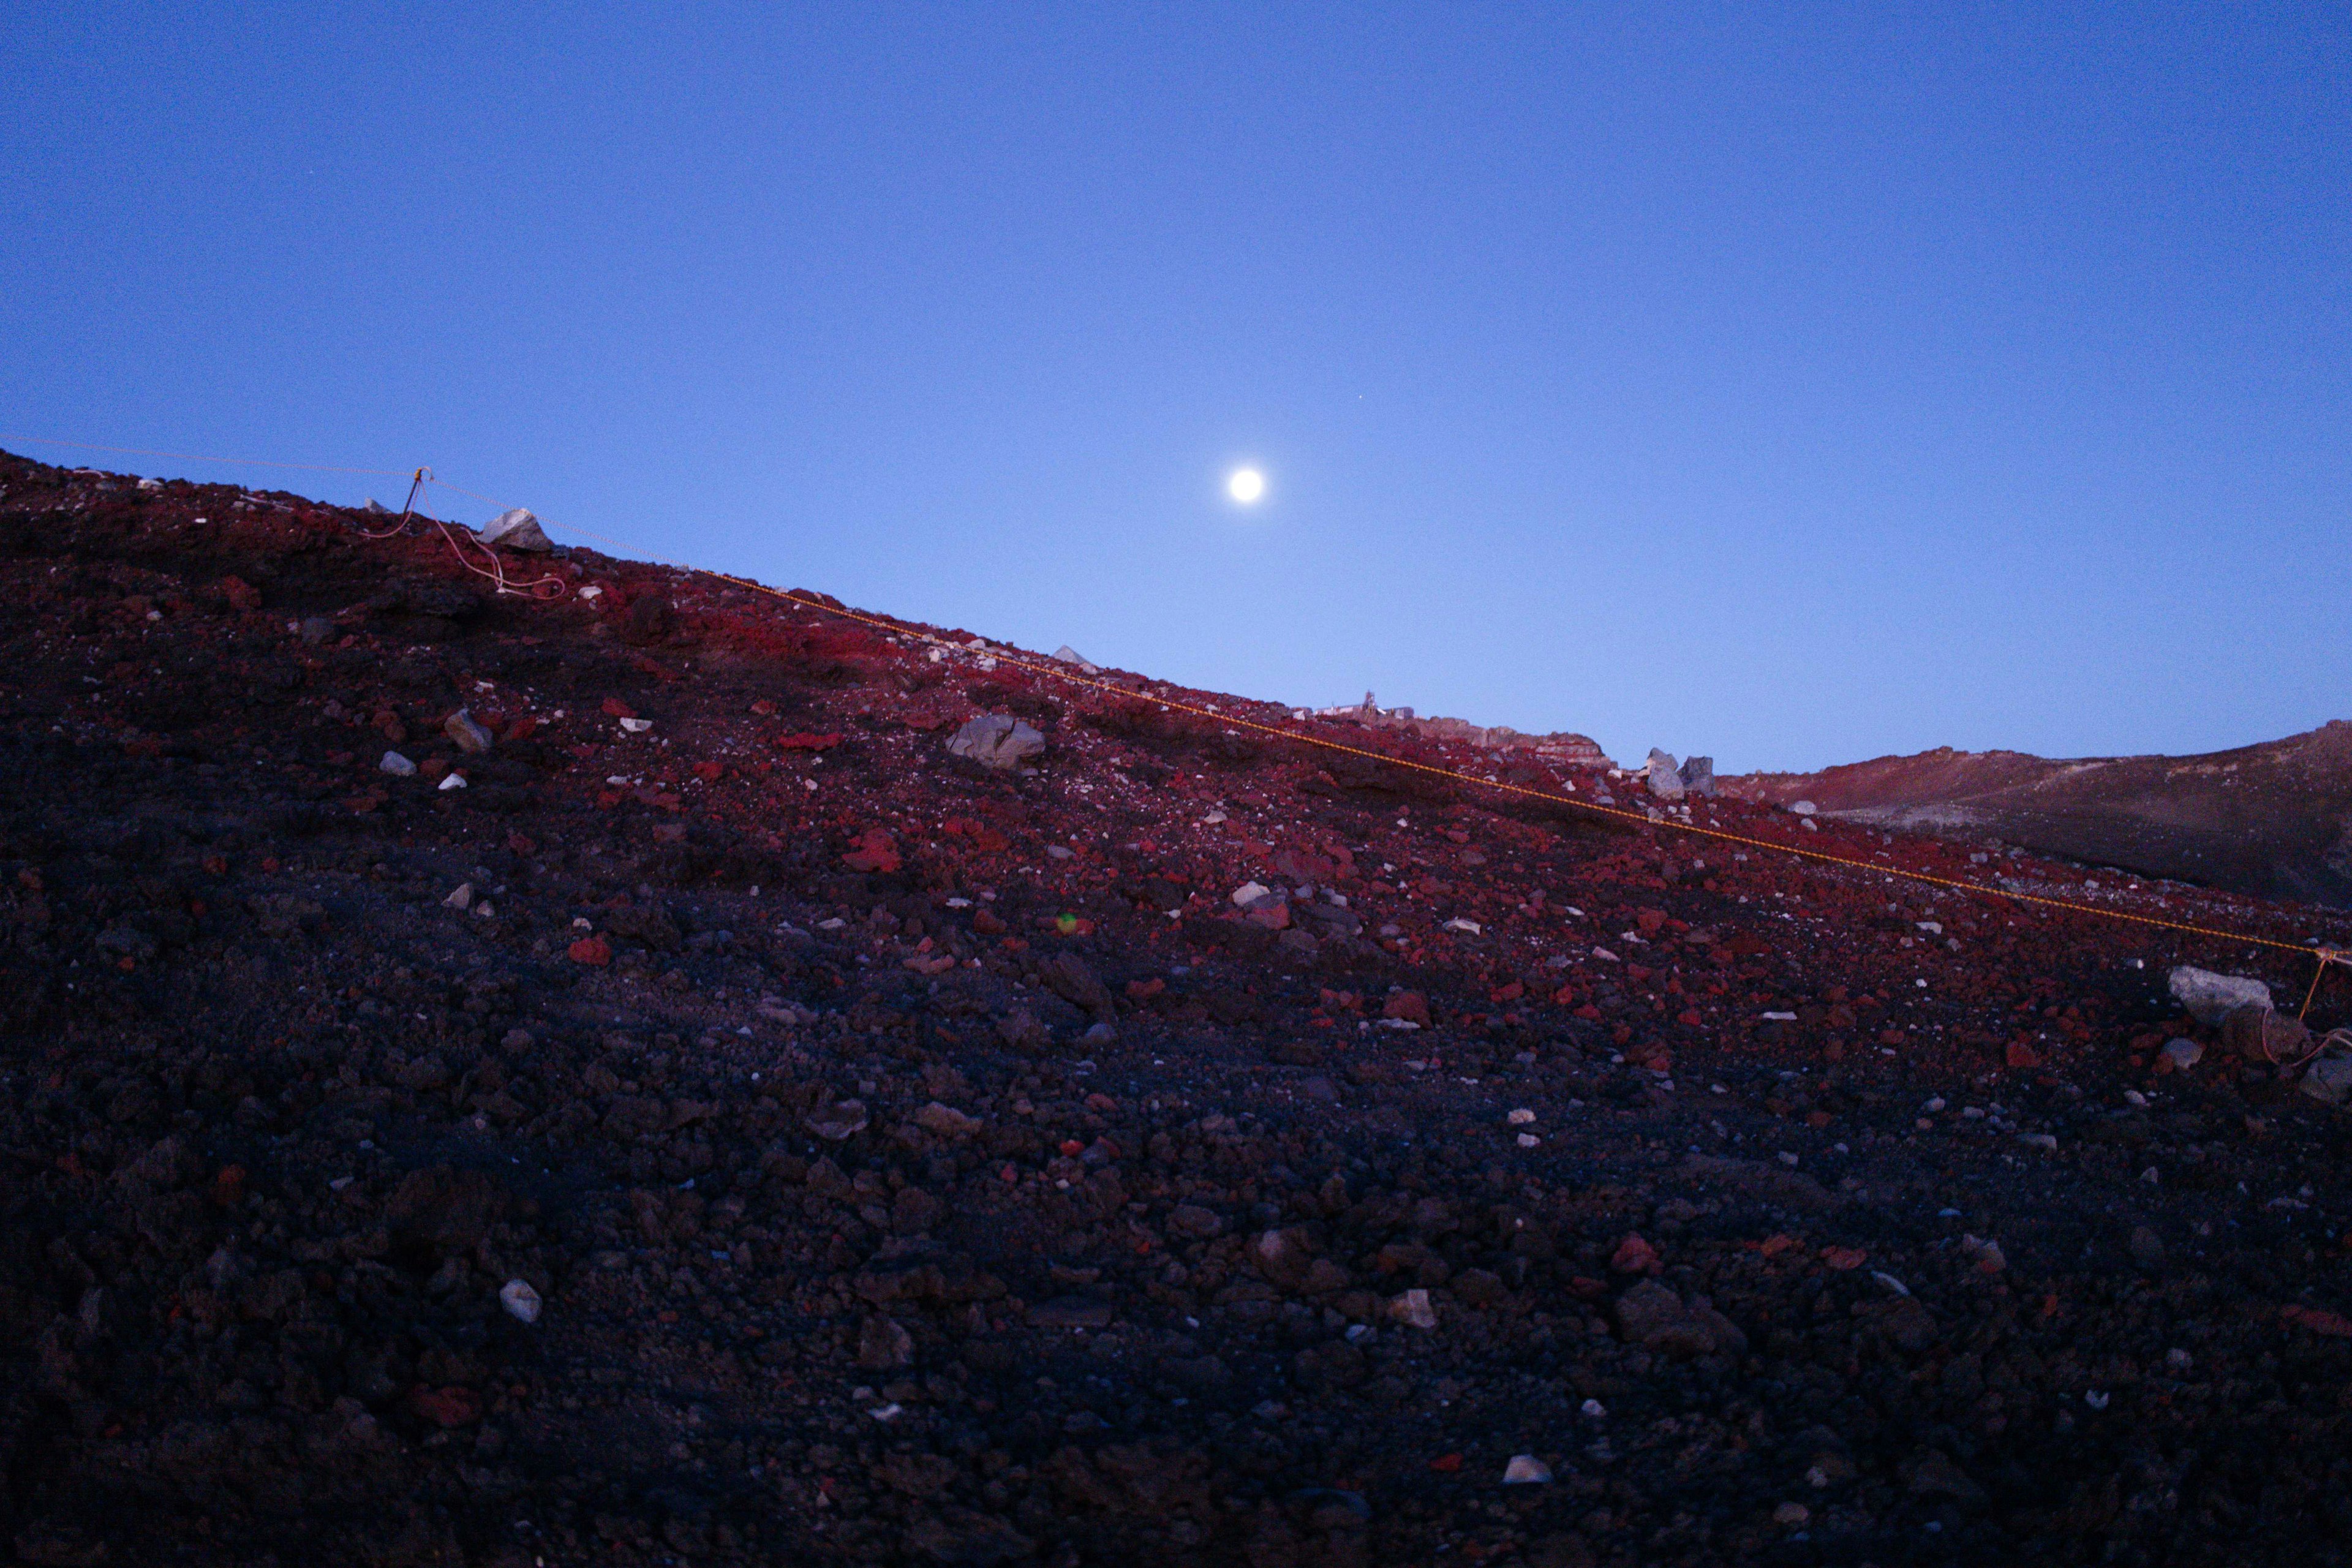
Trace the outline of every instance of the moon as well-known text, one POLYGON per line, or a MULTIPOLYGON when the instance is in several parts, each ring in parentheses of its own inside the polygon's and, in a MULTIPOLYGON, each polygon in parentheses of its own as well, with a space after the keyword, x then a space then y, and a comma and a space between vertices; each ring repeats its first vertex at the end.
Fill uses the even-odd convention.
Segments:
POLYGON ((1242 505, 1254 504, 1263 497, 1265 489, 1265 480, 1262 472, 1251 468, 1242 468, 1234 471, 1227 479, 1226 489, 1232 500, 1242 505))

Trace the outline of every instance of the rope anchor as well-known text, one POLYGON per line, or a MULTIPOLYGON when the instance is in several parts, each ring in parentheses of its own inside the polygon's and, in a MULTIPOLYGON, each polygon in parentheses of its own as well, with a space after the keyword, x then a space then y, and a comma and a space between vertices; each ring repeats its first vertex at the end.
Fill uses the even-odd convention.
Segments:
POLYGON ((2352 968, 2352 952, 2322 947, 2311 949, 2315 961, 2315 972, 2302 1005, 2298 1010, 2297 1017, 2299 1021, 2305 1018, 2315 995, 2317 988, 2330 963, 2343 963, 2352 968))

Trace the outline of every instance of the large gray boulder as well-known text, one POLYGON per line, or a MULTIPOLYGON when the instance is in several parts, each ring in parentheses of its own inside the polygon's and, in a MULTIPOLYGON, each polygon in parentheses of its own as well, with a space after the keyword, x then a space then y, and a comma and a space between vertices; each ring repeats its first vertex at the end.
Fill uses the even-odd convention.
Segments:
POLYGON ((1684 798, 1685 788, 1673 755, 1660 749, 1652 748, 1644 769, 1649 793, 1656 798, 1672 801, 1684 798))
POLYGON ((479 535, 482 543, 498 548, 530 552, 551 552, 554 547, 532 512, 524 508, 515 508, 502 513, 483 527, 479 535))
POLYGON ((2176 966, 2169 974, 2170 994, 2200 1023, 2217 1027, 2236 1009, 2251 1005, 2270 1010, 2273 1005, 2267 984, 2249 977, 2224 974, 2187 965, 2176 966))
POLYGON ((966 722, 948 742, 947 749, 950 754, 969 759, 993 770, 1009 771, 1047 749, 1046 737, 1032 727, 1008 714, 982 714, 966 722))
POLYGON ((2302 1093, 2330 1105, 2344 1105, 2352 1095, 2352 1056, 2329 1053, 2308 1065, 2298 1086, 2302 1093))
POLYGON ((1679 778, 1687 793, 1712 799, 1717 793, 1711 756, 1694 755, 1685 761, 1678 771, 1679 778))

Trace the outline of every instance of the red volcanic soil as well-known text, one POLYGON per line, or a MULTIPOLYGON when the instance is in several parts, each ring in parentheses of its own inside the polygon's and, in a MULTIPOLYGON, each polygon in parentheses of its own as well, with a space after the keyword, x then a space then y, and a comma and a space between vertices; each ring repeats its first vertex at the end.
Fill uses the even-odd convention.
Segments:
POLYGON ((2206 755, 2055 761, 2009 752, 1969 753, 1948 749, 1849 764, 1810 774, 1756 774, 1722 780, 1727 794, 1783 806, 1808 798, 1823 811, 1865 824, 1976 841, 1997 840, 2042 853, 2263 896, 2340 905, 2352 903, 2352 722, 2336 721, 2302 735, 2206 755))
MULTIPOLYGON (((2294 1003, 2312 976, 2298 954, 1892 878, 1987 876, 1966 847, 1735 801, 1693 802, 1690 820, 1614 819, 1249 731, 1238 717, 1497 778, 1638 805, 1628 779, 1110 673, 1108 692, 1037 674, 936 627, 880 631, 711 579, 572 550, 555 604, 488 597, 436 538, 363 541, 360 516, 289 496, 131 480, 0 458, 0 1540, 34 1563, 1612 1563, 2332 1561, 2352 1447, 2352 1206, 2344 1114, 2180 1016, 2164 985, 2176 962, 2259 975, 2294 1003), (947 750, 980 714, 1018 718, 1044 748, 1002 773, 947 750), (2206 1046, 2195 1068, 2158 1075, 2172 1037, 2206 1046), (1861 868, 1805 864, 1777 847, 1830 849, 1861 868)), ((2327 912, 2003 857, 2012 888, 2286 942, 2352 935, 2327 912)), ((2352 1016, 2343 979, 2320 989, 2315 1021, 2352 1016)))

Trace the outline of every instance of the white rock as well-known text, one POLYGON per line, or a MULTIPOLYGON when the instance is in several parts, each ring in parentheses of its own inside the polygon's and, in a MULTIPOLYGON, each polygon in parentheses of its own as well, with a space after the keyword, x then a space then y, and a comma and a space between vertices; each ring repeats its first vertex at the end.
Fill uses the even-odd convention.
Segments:
POLYGON ((1445 921, 1443 930, 1458 931, 1473 935, 1480 934, 1482 930, 1480 923, 1465 918, 1456 918, 1445 921))
POLYGON ((994 771, 1010 771, 1047 748, 1045 737, 1037 730, 1008 714, 981 714, 967 721, 947 743, 947 751, 952 755, 967 758, 994 771))
POLYGON ((1247 908, 1269 895, 1271 889, 1253 879, 1234 889, 1230 896, 1232 902, 1238 907, 1247 908))
POLYGON ((1663 750, 1653 748, 1644 770, 1649 792, 1654 797, 1668 800, 1681 800, 1686 793, 1675 759, 1663 750))
POLYGON ((1547 1484, 1553 1480, 1552 1471, 1547 1464, 1531 1455, 1521 1454, 1513 1457, 1508 1462, 1503 1477, 1503 1484, 1547 1484))
POLYGON ((417 772, 417 764, 395 751, 387 751, 383 755, 379 765, 381 771, 386 773, 404 777, 415 775, 417 772))
POLYGON ((541 1295, 527 1281, 518 1279, 508 1281, 499 1290, 499 1300, 505 1310, 515 1319, 526 1324, 534 1323, 540 1317, 542 1304, 541 1295))
POLYGON ((502 513, 482 528, 478 536, 483 543, 522 552, 551 552, 553 547, 534 515, 527 509, 516 508, 502 513))
POLYGON ((2175 1070, 2184 1070, 2194 1067, 2200 1061, 2204 1051, 2204 1047, 2196 1041, 2183 1037, 2177 1037, 2167 1042, 2158 1055, 2170 1063, 2175 1070))
POLYGON ((579 589, 578 596, 584 601, 593 601, 602 596, 604 591, 600 585, 592 584, 579 589))
POLYGON ((2247 977, 2224 974, 2182 964, 2170 971, 2169 993, 2199 1022, 2216 1027, 2233 1011, 2251 1003, 2267 1008, 2273 1006, 2269 988, 2264 983, 2247 977))
POLYGON ((452 772, 444 777, 437 787, 440 792, 467 788, 465 776, 461 773, 452 772))
POLYGON ((461 884, 443 900, 445 907, 464 911, 473 906, 474 891, 470 881, 461 884))
POLYGON ((1088 661, 1066 644, 1056 650, 1053 657, 1058 661, 1076 666, 1084 673, 1090 674, 1099 673, 1099 668, 1088 661))
POLYGON ((654 721, 640 718, 623 718, 617 721, 624 731, 630 734, 641 734, 650 731, 654 726, 654 721))
POLYGON ((1800 800, 1790 805, 1790 811, 1800 816, 1811 816, 1817 810, 1815 804, 1810 800, 1800 800))
POLYGON ((1532 1123, 1536 1119, 1536 1113, 1532 1109, 1517 1108, 1510 1110, 1507 1114, 1507 1122, 1512 1125, 1525 1125, 1532 1123))
POLYGON ((1390 1315, 1396 1321, 1424 1331, 1437 1327, 1437 1317, 1426 1289, 1412 1289, 1392 1299, 1389 1307, 1390 1315))

